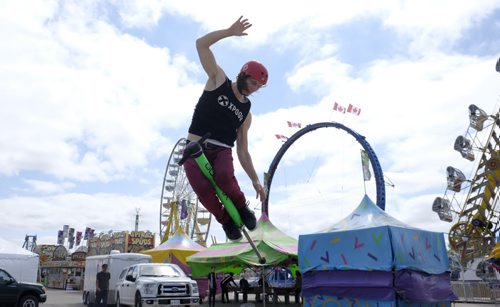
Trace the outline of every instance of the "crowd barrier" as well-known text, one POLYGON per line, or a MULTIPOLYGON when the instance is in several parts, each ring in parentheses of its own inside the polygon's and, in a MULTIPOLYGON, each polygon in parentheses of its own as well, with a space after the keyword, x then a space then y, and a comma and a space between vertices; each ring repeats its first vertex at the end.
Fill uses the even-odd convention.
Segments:
POLYGON ((500 281, 496 280, 491 282, 477 281, 452 281, 452 289, 456 296, 458 297, 457 302, 472 303, 489 303, 500 304, 500 281))

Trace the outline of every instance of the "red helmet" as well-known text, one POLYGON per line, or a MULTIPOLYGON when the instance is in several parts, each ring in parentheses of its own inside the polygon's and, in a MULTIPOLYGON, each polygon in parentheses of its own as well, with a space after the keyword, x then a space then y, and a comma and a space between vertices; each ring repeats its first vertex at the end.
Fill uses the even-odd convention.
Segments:
POLYGON ((268 72, 264 65, 256 61, 250 61, 245 64, 242 67, 240 72, 242 72, 246 74, 260 82, 263 86, 267 83, 268 77, 268 72))

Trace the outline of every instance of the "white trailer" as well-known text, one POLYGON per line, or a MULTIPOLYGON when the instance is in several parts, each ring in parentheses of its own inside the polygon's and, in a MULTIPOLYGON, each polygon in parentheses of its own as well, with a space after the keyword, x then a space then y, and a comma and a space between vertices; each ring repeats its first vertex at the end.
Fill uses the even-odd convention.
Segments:
POLYGON ((135 253, 113 253, 106 255, 90 256, 86 258, 85 269, 83 299, 83 304, 85 305, 94 304, 96 293, 96 274, 102 270, 102 264, 108 264, 108 271, 111 276, 109 283, 108 304, 115 304, 116 292, 116 284, 121 271, 128 266, 139 263, 151 263, 152 260, 150 255, 135 253))

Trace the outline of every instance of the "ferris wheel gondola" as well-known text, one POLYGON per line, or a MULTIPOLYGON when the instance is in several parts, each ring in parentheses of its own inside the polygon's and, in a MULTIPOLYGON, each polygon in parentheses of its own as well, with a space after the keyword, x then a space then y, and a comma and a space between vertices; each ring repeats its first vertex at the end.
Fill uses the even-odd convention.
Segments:
POLYGON ((190 185, 183 168, 177 164, 181 160, 186 144, 186 139, 182 138, 177 141, 168 160, 163 181, 160 206, 160 237, 162 243, 166 241, 180 229, 196 242, 205 247, 209 233, 211 221, 211 213, 206 210, 199 202, 197 197, 190 185))
POLYGON ((461 171, 452 167, 447 167, 448 179, 448 186, 444 196, 436 198, 433 204, 433 209, 439 216, 441 220, 449 222, 456 221, 450 228, 448 237, 450 246, 460 257, 462 264, 468 263, 472 259, 488 255, 495 243, 495 238, 500 228, 500 213, 497 207, 500 196, 500 111, 492 115, 488 115, 475 105, 469 105, 469 112, 470 125, 465 135, 457 137, 454 147, 464 158, 470 161, 477 161, 475 173, 468 181, 461 171), (470 183, 464 203, 457 202, 455 195, 463 190, 461 184, 466 181, 470 183), (488 132, 484 138, 479 137, 486 132, 488 132))

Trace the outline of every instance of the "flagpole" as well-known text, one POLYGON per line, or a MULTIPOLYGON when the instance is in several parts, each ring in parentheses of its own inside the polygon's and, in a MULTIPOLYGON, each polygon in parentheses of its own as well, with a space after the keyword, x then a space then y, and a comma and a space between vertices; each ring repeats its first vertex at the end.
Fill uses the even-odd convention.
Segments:
POLYGON ((365 196, 367 194, 366 187, 366 182, 367 181, 363 180, 364 186, 364 190, 365 196))

